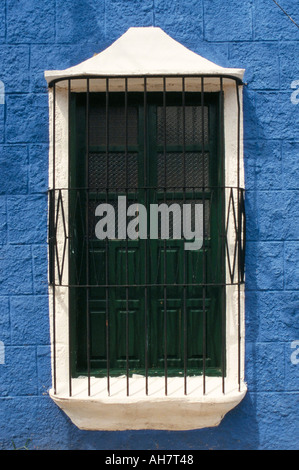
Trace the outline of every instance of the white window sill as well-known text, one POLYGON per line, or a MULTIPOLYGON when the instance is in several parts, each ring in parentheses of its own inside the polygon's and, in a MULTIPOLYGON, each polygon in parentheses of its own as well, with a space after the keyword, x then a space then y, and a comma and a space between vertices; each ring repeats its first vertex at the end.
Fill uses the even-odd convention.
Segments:
POLYGON ((168 393, 165 397, 165 377, 149 377, 149 393, 145 396, 145 378, 140 376, 134 376, 129 380, 130 396, 126 395, 126 377, 110 378, 110 397, 107 393, 107 378, 99 379, 91 378, 91 395, 87 396, 87 378, 72 379, 72 396, 69 398, 68 385, 65 383, 65 389, 58 390, 56 396, 51 389, 50 396, 54 401, 69 417, 78 428, 85 430, 135 430, 146 429, 169 430, 189 430, 217 426, 225 415, 240 403, 246 393, 246 383, 241 383, 241 391, 238 390, 238 386, 225 381, 225 393, 222 392, 222 379, 217 377, 206 377, 206 393, 203 395, 203 377, 187 377, 188 395, 184 395, 184 381, 183 377, 168 378, 168 393))

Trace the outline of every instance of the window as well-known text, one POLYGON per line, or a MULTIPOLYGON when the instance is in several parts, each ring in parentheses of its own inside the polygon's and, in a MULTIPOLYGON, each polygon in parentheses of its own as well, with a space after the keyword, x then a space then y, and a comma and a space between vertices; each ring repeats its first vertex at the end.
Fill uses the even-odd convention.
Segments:
POLYGON ((241 400, 246 391, 243 375, 243 330, 244 312, 242 287, 244 279, 244 195, 242 184, 240 80, 218 72, 208 75, 103 76, 84 76, 68 72, 50 82, 50 173, 51 189, 49 193, 49 250, 53 375, 53 398, 82 429, 188 429, 218 424, 224 414, 241 400))
POLYGON ((73 361, 73 376, 87 374, 88 367, 97 376, 118 375, 125 373, 149 375, 197 375, 206 367, 206 373, 219 376, 224 363, 221 352, 222 323, 221 310, 224 294, 221 267, 224 263, 220 237, 221 215, 223 208, 220 182, 223 178, 218 145, 219 137, 219 94, 205 95, 203 107, 200 94, 166 94, 154 93, 148 97, 145 110, 143 94, 129 94, 117 93, 110 96, 108 108, 105 94, 89 94, 90 108, 89 137, 86 136, 86 94, 76 94, 72 97, 74 117, 71 135, 74 140, 71 161, 70 221, 71 239, 70 273, 71 277, 70 306, 74 335, 72 339, 73 361), (120 234, 121 224, 127 227, 134 214, 127 221, 122 219, 132 204, 142 204, 150 215, 152 206, 166 205, 170 211, 169 232, 164 234, 159 216, 158 238, 125 238, 120 234), (186 250, 182 231, 183 205, 190 207, 192 227, 195 222, 195 205, 204 206, 205 219, 204 228, 205 235, 201 249, 186 250), (112 220, 115 239, 98 240, 95 231, 97 223, 96 208, 102 204, 110 204, 113 210, 112 220), (120 215, 119 197, 126 206, 120 215), (89 140, 88 152, 84 145, 89 140), (91 333, 88 341, 87 327, 91 333), (178 234, 172 233, 176 226, 178 234), (86 323, 86 309, 89 314, 86 323))

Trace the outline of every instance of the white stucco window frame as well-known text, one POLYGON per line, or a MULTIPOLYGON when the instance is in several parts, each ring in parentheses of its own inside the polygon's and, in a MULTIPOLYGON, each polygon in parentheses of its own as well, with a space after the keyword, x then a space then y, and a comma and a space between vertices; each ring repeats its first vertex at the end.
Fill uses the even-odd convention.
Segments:
MULTIPOLYGON (((144 376, 130 377, 130 395, 126 395, 126 377, 111 377, 110 397, 107 393, 106 379, 90 377, 90 394, 88 394, 88 377, 71 379, 72 394, 69 390, 69 338, 68 273, 66 256, 61 286, 49 287, 52 358, 55 387, 50 390, 50 396, 80 429, 91 430, 135 430, 140 429, 185 430, 217 426, 228 412, 238 405, 245 396, 247 388, 244 377, 245 325, 244 285, 226 285, 226 365, 225 388, 221 377, 205 377, 205 392, 202 376, 188 378, 188 395, 184 394, 183 377, 168 378, 168 395, 164 391, 164 377, 149 377, 149 394, 145 395, 144 376)), ((49 188, 55 179, 55 187, 68 189, 69 121, 69 93, 86 91, 86 77, 89 77, 90 92, 104 90, 106 76, 110 79, 110 92, 123 90, 124 82, 123 77, 130 76, 129 86, 132 91, 143 91, 144 79, 146 75, 148 92, 161 89, 161 76, 167 75, 167 90, 181 90, 181 80, 178 76, 185 75, 186 91, 201 91, 201 81, 195 77, 204 76, 204 91, 223 92, 225 176, 225 187, 244 187, 243 152, 242 144, 243 135, 242 80, 244 70, 222 68, 191 52, 171 39, 159 28, 130 28, 126 34, 105 51, 75 67, 62 71, 46 72, 46 78, 49 84, 50 147, 49 154, 49 188), (53 165, 53 148, 55 144, 55 165, 53 165)), ((57 233, 57 244, 62 253, 65 246, 65 234, 62 227, 57 233)), ((233 231, 228 230, 228 238, 234 246, 233 231)), ((67 209, 67 190, 62 196, 67 209)), ((226 210, 229 206, 228 192, 225 198, 226 210)), ((68 213, 66 208, 65 216, 67 232, 68 213)))

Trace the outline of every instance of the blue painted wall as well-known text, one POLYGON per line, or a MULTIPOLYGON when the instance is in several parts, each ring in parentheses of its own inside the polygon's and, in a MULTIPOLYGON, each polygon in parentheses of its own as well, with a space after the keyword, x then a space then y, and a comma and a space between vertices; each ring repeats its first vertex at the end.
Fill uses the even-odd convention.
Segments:
MULTIPOLYGON (((0 339, 5 358, 0 365, 0 450, 27 445, 30 449, 267 449, 294 449, 299 447, 298 418, 299 347, 293 342, 299 339, 299 106, 294 80, 299 80, 299 30, 271 0, 79 0, 0 0, 0 80, 5 84, 5 104, 0 104, 0 339), (62 69, 80 62, 107 47, 131 26, 147 26, 158 25, 174 38, 194 51, 223 66, 246 68, 244 96, 245 164, 247 197, 246 322, 246 376, 249 390, 243 402, 226 416, 218 428, 186 432, 80 432, 50 399, 47 392, 51 384, 47 283, 47 229, 48 113, 47 90, 43 75, 44 69, 62 69)), ((284 9, 299 23, 298 3, 293 0, 279 0, 284 9)))

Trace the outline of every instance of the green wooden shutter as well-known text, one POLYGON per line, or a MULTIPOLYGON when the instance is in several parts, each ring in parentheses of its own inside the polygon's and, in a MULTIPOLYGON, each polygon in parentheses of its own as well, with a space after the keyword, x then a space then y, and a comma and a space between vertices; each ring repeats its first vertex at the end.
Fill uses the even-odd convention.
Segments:
POLYGON ((186 364, 188 374, 201 374, 204 360, 207 374, 221 374, 221 343, 225 290, 223 286, 223 252, 221 243, 223 203, 221 189, 223 177, 223 165, 219 153, 219 94, 205 94, 204 110, 201 106, 201 96, 196 93, 185 93, 185 104, 180 93, 169 93, 164 103, 162 93, 149 93, 145 111, 143 94, 129 93, 127 107, 127 139, 125 129, 124 93, 114 93, 109 96, 109 108, 106 108, 105 95, 92 93, 90 99, 89 153, 86 152, 86 100, 84 94, 74 94, 72 102, 72 136, 70 174, 69 218, 71 239, 70 260, 70 303, 72 330, 72 359, 74 375, 87 373, 87 315, 90 323, 90 365, 93 375, 105 376, 107 372, 107 349, 110 375, 123 374, 128 365, 130 373, 145 374, 145 350, 149 375, 164 375, 166 364, 168 375, 181 375, 186 364), (105 201, 114 207, 117 220, 117 197, 126 196, 128 205, 137 202, 145 205, 149 213, 151 204, 179 204, 204 204, 205 222, 204 246, 198 251, 184 250, 185 239, 129 240, 96 240, 94 232, 96 222, 95 207, 105 201), (108 143, 106 128, 109 121, 108 143), (181 123, 185 121, 185 132, 181 123))

